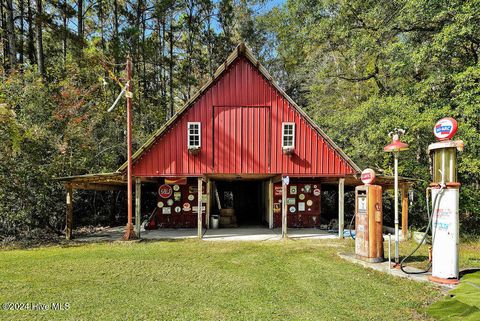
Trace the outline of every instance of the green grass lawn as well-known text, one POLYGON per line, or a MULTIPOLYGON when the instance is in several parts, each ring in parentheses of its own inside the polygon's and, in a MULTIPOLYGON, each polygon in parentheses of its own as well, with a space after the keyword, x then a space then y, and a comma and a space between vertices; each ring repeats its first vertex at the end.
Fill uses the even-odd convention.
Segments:
POLYGON ((337 256, 337 251, 346 251, 350 246, 348 241, 333 241, 239 242, 206 242, 188 240, 173 242, 110 243, 62 247, 49 247, 26 250, 8 250, 0 253, 0 302, 28 302, 41 303, 66 302, 70 304, 69 311, 0 311, 0 320, 36 319, 107 320, 118 319, 237 320, 332 320, 357 320, 427 319, 426 307, 442 294, 438 289, 430 285, 391 277, 344 261, 337 256))
MULTIPOLYGON (((460 270, 468 268, 480 268, 480 241, 460 241, 459 254, 459 266, 460 270)), ((408 265, 415 266, 421 268, 428 266, 428 245, 422 245, 419 249, 406 263, 408 265)), ((402 256, 407 255, 413 251, 417 245, 413 240, 408 240, 410 241, 400 243, 400 253, 402 256)), ((385 247, 385 252, 387 255, 387 247, 385 247)), ((393 254, 393 245, 392 243, 392 256, 393 254)), ((386 242, 384 246, 389 246, 386 242)))
MULTIPOLYGON (((480 241, 476 240, 461 240, 459 248, 459 270, 471 268, 480 268, 480 241)), ((429 245, 422 245, 417 252, 405 261, 405 265, 425 269, 428 265, 428 249, 429 245)), ((404 257, 412 252, 418 245, 415 241, 411 240, 400 242, 399 252, 401 261, 404 257)), ((354 242, 350 237, 345 239, 347 246, 346 252, 354 253, 354 242)), ((394 261, 394 248, 395 244, 392 236, 391 253, 391 260, 394 261)), ((388 259, 388 242, 384 242, 384 247, 385 259, 388 259)))
MULTIPOLYGON (((460 285, 453 290, 449 291, 446 295, 429 307, 427 311, 429 315, 439 320, 460 321, 475 321, 480 320, 480 272, 476 272, 462 277, 460 285)), ((461 240, 459 248, 459 267, 461 271, 465 269, 480 269, 480 242, 477 240, 461 240)), ((424 269, 428 267, 428 245, 422 245, 405 263, 406 265, 424 269)), ((400 259, 411 253, 417 246, 417 244, 412 240, 400 243, 400 259)), ((348 250, 352 253, 354 252, 354 241, 346 239, 349 244, 348 250)), ((386 257, 388 254, 388 242, 384 243, 386 257)), ((394 246, 392 242, 392 256, 394 252, 394 246)))

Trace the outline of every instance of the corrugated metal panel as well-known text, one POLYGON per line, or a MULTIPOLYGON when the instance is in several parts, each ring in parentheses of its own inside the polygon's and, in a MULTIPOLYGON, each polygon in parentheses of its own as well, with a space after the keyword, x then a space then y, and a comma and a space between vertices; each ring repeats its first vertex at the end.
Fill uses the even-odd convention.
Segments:
POLYGON ((214 161, 212 165, 216 173, 234 174, 237 173, 269 173, 270 153, 268 152, 270 135, 269 124, 270 115, 269 114, 270 108, 266 106, 252 107, 228 107, 218 106, 213 108, 214 117, 213 140, 213 147, 214 161))
POLYGON ((268 82, 253 64, 244 57, 239 57, 219 79, 197 99, 193 105, 179 116, 169 127, 134 164, 134 176, 194 176, 206 174, 286 174, 294 176, 310 175, 315 176, 340 176, 357 172, 353 167, 328 143, 320 135, 275 87, 268 82), (191 121, 200 121, 202 125, 201 135, 202 146, 199 155, 190 155, 187 149, 187 124, 191 121), (296 122, 295 153, 290 156, 283 154, 281 144, 282 122, 296 122))

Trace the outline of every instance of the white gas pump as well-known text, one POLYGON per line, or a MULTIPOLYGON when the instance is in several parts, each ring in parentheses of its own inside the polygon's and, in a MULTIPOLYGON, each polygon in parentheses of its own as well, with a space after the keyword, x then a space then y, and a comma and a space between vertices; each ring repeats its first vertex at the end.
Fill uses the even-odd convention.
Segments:
POLYGON ((432 182, 430 185, 432 205, 432 275, 429 280, 440 283, 457 284, 459 275, 458 266, 459 222, 459 194, 460 184, 457 180, 457 151, 463 151, 463 141, 454 141, 450 140, 454 135, 457 129, 457 122, 452 118, 443 118, 437 122, 434 128, 434 134, 439 141, 429 145, 428 150, 431 156, 432 164, 432 182))

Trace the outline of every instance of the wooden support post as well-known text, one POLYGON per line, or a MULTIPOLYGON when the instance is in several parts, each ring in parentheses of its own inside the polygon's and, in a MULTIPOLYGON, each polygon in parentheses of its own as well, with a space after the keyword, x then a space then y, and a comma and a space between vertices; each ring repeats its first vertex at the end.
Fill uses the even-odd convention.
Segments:
POLYGON ((206 185, 207 202, 206 205, 206 225, 209 230, 210 227, 210 223, 211 205, 211 182, 209 178, 207 178, 206 185))
POLYGON ((268 208, 268 219, 269 229, 273 229, 273 181, 274 180, 270 179, 267 185, 268 191, 267 196, 268 194, 268 200, 267 204, 268 208))
POLYGON ((345 179, 340 177, 338 185, 338 225, 339 229, 338 232, 338 236, 341 240, 344 236, 344 185, 345 179))
POLYGON ((137 177, 135 181, 135 224, 136 236, 140 239, 141 221, 141 179, 137 177))
POLYGON ((282 238, 288 237, 287 236, 287 186, 283 180, 282 181, 282 238))
POLYGON ((68 240, 72 239, 73 219, 73 189, 71 183, 66 186, 66 235, 66 239, 68 240))
POLYGON ((198 177, 198 191, 197 195, 198 199, 197 204, 198 209, 197 210, 197 235, 200 240, 202 237, 202 190, 202 177, 198 177))
POLYGON ((408 239, 408 185, 404 184, 402 187, 401 191, 402 205, 402 216, 401 214, 402 222, 402 235, 404 240, 408 239))

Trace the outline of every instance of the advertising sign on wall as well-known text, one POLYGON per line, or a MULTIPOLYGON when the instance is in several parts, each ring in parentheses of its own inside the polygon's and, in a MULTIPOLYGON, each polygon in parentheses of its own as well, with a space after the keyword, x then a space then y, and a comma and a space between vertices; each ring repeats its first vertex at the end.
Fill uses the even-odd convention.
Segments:
POLYGON ((158 192, 159 196, 166 199, 169 198, 172 194, 172 187, 170 185, 164 184, 160 186, 158 192))

